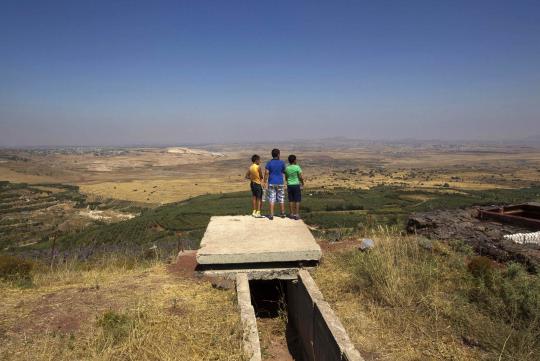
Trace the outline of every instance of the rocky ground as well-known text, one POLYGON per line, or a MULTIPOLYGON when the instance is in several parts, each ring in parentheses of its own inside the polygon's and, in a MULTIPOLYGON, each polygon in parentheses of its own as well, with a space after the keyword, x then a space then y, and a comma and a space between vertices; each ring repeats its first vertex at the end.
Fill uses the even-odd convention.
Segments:
POLYGON ((540 245, 520 245, 504 239, 503 235, 535 231, 493 221, 479 220, 478 215, 478 209, 443 210, 413 214, 408 218, 407 229, 408 233, 415 233, 426 236, 427 238, 448 241, 460 240, 473 247, 476 252, 502 262, 517 261, 525 264, 530 271, 537 272, 540 268, 540 245))

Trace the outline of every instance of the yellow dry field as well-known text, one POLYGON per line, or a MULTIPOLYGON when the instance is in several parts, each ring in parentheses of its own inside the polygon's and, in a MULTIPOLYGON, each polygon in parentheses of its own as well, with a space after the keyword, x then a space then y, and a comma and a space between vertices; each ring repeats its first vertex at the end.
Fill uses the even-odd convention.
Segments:
MULTIPOLYGON (((79 185, 85 194, 106 198, 111 198, 155 204, 174 202, 209 193, 222 193, 249 189, 248 183, 244 178, 252 153, 261 154, 263 165, 269 159, 270 147, 252 146, 216 145, 206 150, 183 148, 124 148, 95 151, 60 152, 4 151, 4 159, 0 165, 0 179, 16 182, 41 183, 59 182, 79 185)), ((303 169, 307 187, 366 189, 380 185, 391 185, 425 189, 482 190, 482 189, 527 187, 538 183, 540 176, 540 149, 531 147, 482 145, 452 146, 430 145, 419 146, 388 144, 357 145, 351 146, 316 144, 282 145, 282 157, 285 161, 288 154, 295 153, 303 169)))
POLYGON ((106 182, 80 185, 80 190, 84 193, 96 195, 100 197, 126 200, 146 203, 159 204, 175 202, 183 200, 200 195, 207 194, 232 192, 249 189, 247 181, 237 180, 227 183, 220 179, 207 178, 203 180, 193 179, 161 179, 141 181, 117 182, 106 182))
POLYGON ((235 302, 234 292, 214 289, 209 282, 200 281, 169 272, 164 264, 130 269, 111 264, 84 271, 67 268, 36 275, 32 288, 21 288, 0 282, 0 360, 7 360, 226 360, 242 360, 242 330, 235 302))

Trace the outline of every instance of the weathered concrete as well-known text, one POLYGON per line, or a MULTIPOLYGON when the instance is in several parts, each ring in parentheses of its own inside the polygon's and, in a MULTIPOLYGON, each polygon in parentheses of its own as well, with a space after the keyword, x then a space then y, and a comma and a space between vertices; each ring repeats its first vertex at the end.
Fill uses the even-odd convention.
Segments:
POLYGON ((248 280, 293 280, 297 279, 299 268, 291 267, 287 268, 274 268, 240 269, 234 269, 206 270, 201 272, 203 276, 210 277, 218 277, 231 280, 235 280, 238 272, 241 272, 247 276, 248 280))
POLYGON ((286 262, 319 261, 322 251, 307 227, 303 222, 289 219, 274 218, 274 220, 260 219, 249 216, 218 216, 212 217, 202 240, 200 248, 197 253, 197 261, 199 265, 209 265, 286 262))
POLYGON ((339 361, 362 361, 363 359, 350 340, 346 331, 340 321, 324 298, 313 279, 307 271, 300 269, 297 282, 289 282, 288 287, 288 300, 289 320, 298 333, 302 343, 304 354, 304 359, 310 361, 334 360, 339 361))
POLYGON ((251 301, 249 282, 246 274, 238 273, 236 277, 236 281, 238 305, 240 310, 240 316, 243 327, 243 335, 244 351, 248 360, 253 361, 261 361, 261 354, 259 337, 255 313, 251 301))

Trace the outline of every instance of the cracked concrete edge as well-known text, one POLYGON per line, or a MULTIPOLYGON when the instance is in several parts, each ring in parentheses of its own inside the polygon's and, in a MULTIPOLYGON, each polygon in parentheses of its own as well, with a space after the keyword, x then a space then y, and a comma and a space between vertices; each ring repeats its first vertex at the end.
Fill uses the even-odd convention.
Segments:
POLYGON ((262 360, 258 330, 254 309, 251 303, 250 291, 248 278, 245 273, 238 273, 236 276, 236 284, 238 305, 240 310, 240 316, 243 328, 243 344, 246 355, 250 361, 260 361, 262 360))
MULTIPOLYGON (((277 279, 284 280, 296 280, 299 268, 290 267, 292 268, 279 268, 271 269, 273 268, 263 269, 248 269, 242 270, 242 274, 245 274, 249 280, 273 280, 277 279)), ((228 270, 210 270, 200 271, 199 274, 210 277, 221 277, 227 279, 236 280, 239 270, 232 269, 228 270)))
POLYGON ((298 279, 302 282, 314 304, 318 309, 322 315, 323 319, 334 338, 342 354, 343 360, 350 361, 364 361, 364 360, 349 338, 348 334, 338 317, 332 309, 330 305, 325 301, 321 292, 308 271, 304 270, 300 270, 298 274, 298 279))

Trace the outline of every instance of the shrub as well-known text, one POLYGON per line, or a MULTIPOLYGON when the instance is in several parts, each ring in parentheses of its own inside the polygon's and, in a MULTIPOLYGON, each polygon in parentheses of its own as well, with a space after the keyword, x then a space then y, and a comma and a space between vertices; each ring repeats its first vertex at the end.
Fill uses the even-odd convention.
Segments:
POLYGON ((129 316, 110 310, 106 312, 98 319, 97 324, 100 328, 101 326, 106 341, 116 344, 128 336, 133 326, 133 322, 129 316))
POLYGON ((9 281, 31 281, 32 279, 31 272, 34 266, 33 262, 25 259, 12 256, 4 255, 0 255, 0 278, 9 281))
POLYGON ((481 280, 488 288, 492 288, 494 275, 494 267, 491 260, 484 256, 474 256, 470 261, 467 266, 467 268, 472 275, 478 280, 481 280))

